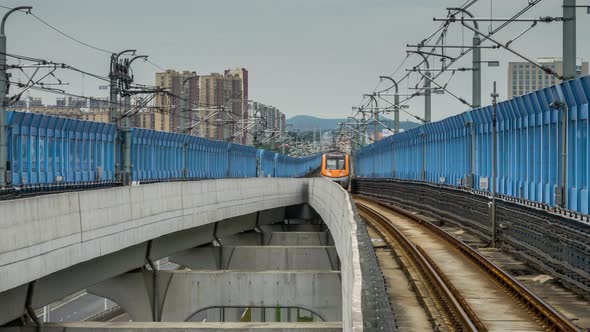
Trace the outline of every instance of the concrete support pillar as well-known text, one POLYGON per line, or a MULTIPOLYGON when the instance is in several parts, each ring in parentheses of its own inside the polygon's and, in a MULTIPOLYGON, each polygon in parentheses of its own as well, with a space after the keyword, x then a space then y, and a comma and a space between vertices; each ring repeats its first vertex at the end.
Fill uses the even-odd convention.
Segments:
MULTIPOLYGON (((342 296, 340 271, 267 271, 263 272, 241 271, 160 271, 159 283, 161 322, 180 322, 193 320, 194 315, 210 308, 227 306, 238 307, 299 307, 311 311, 326 321, 334 322, 342 320, 342 296)), ((88 292, 110 299, 118 303, 131 317, 134 321, 152 321, 151 304, 152 292, 151 280, 153 280, 151 271, 134 271, 102 282, 89 288, 88 292)), ((228 320, 232 315, 224 317, 228 320)))
MULTIPOLYGON (((152 276, 152 272, 147 272, 137 271, 126 273, 121 275, 101 282, 88 288, 87 292, 107 298, 119 304, 129 315, 133 321, 142 321, 144 322, 153 321, 152 301, 153 297, 152 276)), ((159 271, 159 281, 160 285, 159 292, 159 308, 156 309, 161 312, 166 293, 166 286, 172 278, 172 274, 159 271)))

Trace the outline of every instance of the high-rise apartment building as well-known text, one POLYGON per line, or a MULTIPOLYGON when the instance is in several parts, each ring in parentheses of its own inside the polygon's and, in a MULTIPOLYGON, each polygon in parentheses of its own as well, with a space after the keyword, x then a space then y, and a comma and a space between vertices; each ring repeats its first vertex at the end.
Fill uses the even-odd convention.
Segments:
POLYGON ((155 105, 160 108, 170 116, 160 118, 155 121, 169 121, 169 125, 163 123, 159 126, 163 128, 168 127, 170 131, 177 132, 181 132, 187 128, 180 128, 181 124, 180 119, 181 114, 180 107, 181 86, 184 85, 185 108, 187 109, 185 123, 188 128, 196 120, 195 111, 199 106, 199 78, 194 78, 197 76, 196 72, 186 71, 178 72, 170 69, 163 72, 156 73, 155 81, 155 85, 168 90, 171 94, 158 94, 155 99, 155 105))
POLYGON ((200 83, 201 122, 200 135, 207 138, 222 140, 228 140, 235 141, 235 136, 238 131, 238 124, 242 123, 243 113, 243 103, 242 80, 239 75, 231 74, 222 75, 218 73, 213 73, 209 75, 201 76, 200 83))
POLYGON ((285 114, 279 111, 276 107, 267 105, 254 101, 249 101, 249 110, 250 122, 257 121, 258 125, 254 126, 248 138, 248 144, 258 144, 265 140, 277 139, 281 137, 285 136, 286 118, 285 114))
MULTIPOLYGON (((528 62, 510 62, 508 66, 508 89, 507 93, 508 99, 518 96, 540 89, 554 85, 561 82, 553 76, 547 74, 539 68, 528 62)), ((563 73, 563 63, 561 58, 546 57, 537 59, 537 63, 543 65, 552 69, 558 73, 563 73)), ((582 59, 577 59, 576 68, 577 75, 588 75, 589 69, 588 62, 583 62, 582 59)))
POLYGON ((279 131, 282 133, 286 133, 286 117, 284 113, 280 112, 280 116, 279 131))
POLYGON ((170 124, 168 113, 162 112, 155 112, 146 110, 142 110, 133 116, 133 126, 138 127, 161 131, 170 131, 169 122, 170 124))
POLYGON ((236 68, 232 69, 227 69, 224 73, 226 77, 236 77, 239 79, 240 89, 241 92, 239 98, 238 98, 241 104, 241 120, 237 123, 236 130, 239 131, 241 137, 239 141, 243 144, 247 144, 248 130, 247 132, 248 116, 248 71, 244 68, 236 68))

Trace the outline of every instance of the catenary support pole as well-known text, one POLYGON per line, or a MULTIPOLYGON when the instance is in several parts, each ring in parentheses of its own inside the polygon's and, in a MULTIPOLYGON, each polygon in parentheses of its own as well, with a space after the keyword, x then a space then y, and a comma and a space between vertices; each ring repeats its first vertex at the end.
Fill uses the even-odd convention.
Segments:
MULTIPOLYGON (((423 86, 424 88, 425 104, 425 108, 424 123, 431 123, 431 93, 432 95, 431 86, 431 71, 427 70, 425 74, 423 74, 425 81, 423 86)), ((420 55, 423 59, 426 66, 426 69, 430 69, 428 58, 423 52, 417 51, 406 51, 420 55)))
POLYGON ((395 90, 394 99, 394 134, 398 134, 400 131, 400 125, 399 112, 400 108, 399 101, 399 94, 398 85, 396 81, 392 78, 388 76, 380 76, 380 79, 386 79, 391 81, 394 85, 395 90))
POLYGON ((7 118, 8 96, 8 81, 10 77, 7 73, 6 68, 7 63, 6 56, 7 47, 5 31, 5 24, 9 15, 16 11, 23 10, 29 11, 33 8, 30 6, 20 6, 11 9, 3 16, 0 27, 0 79, 0 105, 0 189, 7 187, 7 178, 6 176, 8 168, 7 166, 8 162, 7 153, 7 118))
POLYGON ((497 246, 497 234, 496 201, 496 188, 497 166, 497 99, 499 95, 496 88, 496 81, 494 81, 493 86, 493 93, 491 94, 492 100, 492 165, 491 188, 491 194, 490 217, 491 226, 492 230, 491 247, 496 248, 497 246))
POLYGON ((431 87, 431 72, 429 71, 425 74, 426 76, 424 85, 425 89, 425 113, 424 122, 426 123, 430 123, 431 121, 431 92, 432 94, 431 87))
POLYGON ((112 123, 116 123, 117 113, 117 102, 118 102, 117 98, 118 94, 117 83, 117 71, 116 73, 117 67, 116 60, 117 54, 111 54, 110 66, 109 81, 110 79, 109 86, 110 92, 109 101, 110 101, 109 106, 109 121, 112 123))
MULTIPOLYGON (((179 118, 179 128, 181 132, 185 132, 190 135, 191 130, 187 130, 186 121, 188 117, 186 100, 190 98, 190 91, 188 96, 185 93, 185 86, 188 81, 192 79, 199 78, 198 74, 193 76, 190 76, 182 79, 180 87, 180 97, 179 103, 180 107, 179 118)), ((192 104, 188 106, 192 108, 192 104)), ((188 89, 190 90, 190 85, 188 89)))
POLYGON ((110 69, 109 75, 110 85, 110 97, 109 114, 109 118, 111 123, 117 124, 119 116, 118 103, 118 98, 119 90, 118 86, 119 80, 121 73, 121 64, 119 64, 119 57, 124 54, 127 53, 135 54, 136 50, 129 49, 120 52, 116 54, 115 53, 111 54, 110 69))
POLYGON ((374 106, 373 110, 373 114, 375 122, 374 127, 374 140, 375 142, 379 140, 378 136, 379 116, 379 109, 377 100, 374 94, 369 95, 369 96, 372 100, 375 106, 374 106))
POLYGON ((576 4, 576 0, 564 0, 563 3, 563 45, 563 81, 576 78, 576 4))
MULTIPOLYGON (((481 39, 479 33, 475 31, 472 43, 473 47, 472 54, 472 104, 473 108, 477 108, 481 106, 481 49, 480 45, 481 43, 481 39)), ((467 15, 473 19, 473 25, 475 30, 479 30, 478 22, 470 11, 459 7, 455 8, 447 8, 447 10, 459 11, 467 15)))
MULTIPOLYGON (((147 62, 148 56, 144 55, 138 55, 140 56, 135 56, 128 61, 127 64, 127 76, 126 78, 127 82, 127 86, 128 86, 133 82, 133 78, 131 75, 131 65, 135 60, 140 59, 145 59, 143 60, 147 62)), ((128 112, 131 108, 131 103, 130 99, 131 97, 129 93, 126 93, 125 98, 125 112, 128 112)), ((124 125, 127 129, 132 127, 132 120, 131 115, 127 115, 129 116, 125 116, 124 125)))

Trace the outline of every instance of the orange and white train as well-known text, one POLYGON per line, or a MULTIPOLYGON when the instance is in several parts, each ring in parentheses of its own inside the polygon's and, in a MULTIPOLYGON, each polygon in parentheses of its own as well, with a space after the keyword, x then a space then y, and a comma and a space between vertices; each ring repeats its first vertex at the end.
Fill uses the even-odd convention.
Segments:
POLYGON ((350 159, 348 154, 339 152, 332 152, 323 154, 322 158, 321 171, 321 176, 325 178, 331 179, 332 181, 337 182, 345 189, 347 189, 349 184, 351 171, 350 164, 350 159))

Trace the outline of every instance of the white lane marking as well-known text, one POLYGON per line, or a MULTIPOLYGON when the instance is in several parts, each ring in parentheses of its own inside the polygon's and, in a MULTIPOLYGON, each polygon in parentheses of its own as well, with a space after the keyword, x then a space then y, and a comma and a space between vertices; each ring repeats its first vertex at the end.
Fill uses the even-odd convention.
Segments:
POLYGON ((52 308, 50 308, 50 311, 53 311, 62 307, 67 304, 80 298, 88 294, 87 293, 85 290, 84 292, 72 298, 67 301, 63 302, 52 308))

